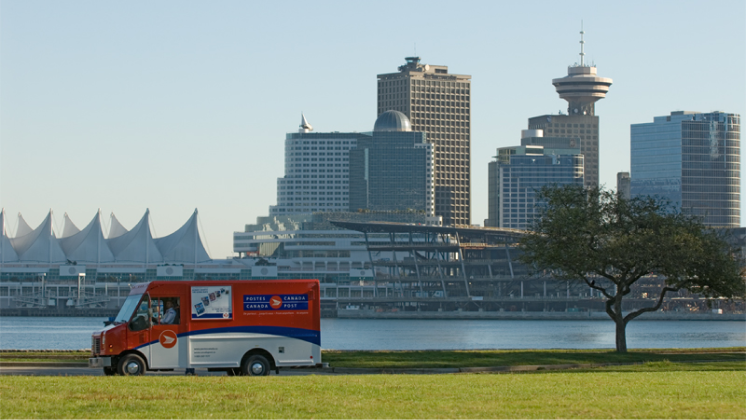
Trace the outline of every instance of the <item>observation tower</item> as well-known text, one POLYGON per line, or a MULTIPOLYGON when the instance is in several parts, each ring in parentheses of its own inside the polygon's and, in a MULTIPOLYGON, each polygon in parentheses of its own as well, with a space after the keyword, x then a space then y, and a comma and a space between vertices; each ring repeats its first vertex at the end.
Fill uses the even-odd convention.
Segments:
POLYGON ((552 83, 560 97, 568 102, 568 115, 595 115, 595 102, 605 97, 612 83, 612 79, 598 76, 596 68, 594 64, 590 65, 586 64, 584 58, 584 32, 581 28, 581 41, 580 62, 568 67, 568 75, 565 77, 553 79, 552 83))

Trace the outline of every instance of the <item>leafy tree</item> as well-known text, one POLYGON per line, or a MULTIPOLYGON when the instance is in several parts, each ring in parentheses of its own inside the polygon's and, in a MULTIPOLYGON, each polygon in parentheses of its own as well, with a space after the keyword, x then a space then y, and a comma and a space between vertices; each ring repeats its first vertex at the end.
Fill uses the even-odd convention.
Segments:
POLYGON ((685 290, 710 298, 715 297, 738 298, 746 294, 742 265, 723 238, 723 230, 707 229, 695 218, 672 209, 666 202, 650 197, 646 198, 624 199, 615 193, 599 188, 586 189, 578 186, 546 187, 537 193, 539 214, 534 222, 534 228, 521 241, 522 261, 538 270, 550 270, 554 276, 565 280, 580 281, 604 295, 606 312, 616 324, 616 351, 626 352, 626 324, 646 312, 656 311, 660 308, 667 293, 685 290), (654 274, 665 279, 654 305, 622 314, 622 301, 631 291, 631 286, 643 276, 654 274))

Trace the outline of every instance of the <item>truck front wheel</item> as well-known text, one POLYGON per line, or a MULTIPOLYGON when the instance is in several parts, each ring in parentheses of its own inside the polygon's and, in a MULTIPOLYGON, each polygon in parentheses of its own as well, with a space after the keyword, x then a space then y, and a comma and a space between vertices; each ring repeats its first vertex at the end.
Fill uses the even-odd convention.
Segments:
POLYGON ((244 375, 255 376, 265 376, 269 375, 270 365, 267 359, 263 356, 255 354, 251 356, 246 360, 242 366, 242 371, 244 375))
POLYGON ((117 371, 120 375, 128 376, 131 375, 135 376, 144 374, 146 369, 144 360, 139 356, 135 354, 128 354, 121 359, 118 364, 117 371))

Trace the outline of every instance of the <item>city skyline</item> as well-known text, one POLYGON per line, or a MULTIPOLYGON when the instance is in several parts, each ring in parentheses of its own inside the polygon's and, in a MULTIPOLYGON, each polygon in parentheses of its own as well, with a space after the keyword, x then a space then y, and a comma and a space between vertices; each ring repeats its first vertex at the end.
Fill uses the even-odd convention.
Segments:
POLYGON ((477 2, 449 13, 398 3, 352 6, 341 3, 322 3, 298 16, 286 4, 255 6, 234 1, 213 5, 190 2, 103 4, 92 2, 4 2, 0 4, 0 204, 6 211, 9 230, 15 234, 18 211, 33 229, 54 209, 56 231, 61 232, 65 213, 81 227, 101 208, 105 217, 112 211, 126 228, 133 228, 147 207, 152 211, 156 237, 172 233, 198 207, 206 246, 213 259, 232 255, 232 233, 265 214, 276 198, 276 179, 283 175, 284 135, 295 130, 302 111, 317 131, 371 131, 376 104, 376 75, 391 72, 408 56, 419 55, 424 63, 448 65, 449 73, 471 75, 471 223, 482 224, 487 217, 487 168, 497 148, 511 146, 529 117, 566 111, 567 103, 558 97, 552 82, 578 60, 580 20, 585 30, 585 60, 598 66, 598 74, 614 78, 613 87, 595 112, 600 116, 600 183, 614 189, 617 173, 630 171, 630 126, 673 111, 724 112, 746 115, 746 33, 742 24, 746 3, 725 1, 707 5, 715 14, 692 13, 702 5, 694 2, 639 2, 569 6, 540 2, 504 5, 477 2), (447 31, 394 30, 411 26, 412 16, 447 31))

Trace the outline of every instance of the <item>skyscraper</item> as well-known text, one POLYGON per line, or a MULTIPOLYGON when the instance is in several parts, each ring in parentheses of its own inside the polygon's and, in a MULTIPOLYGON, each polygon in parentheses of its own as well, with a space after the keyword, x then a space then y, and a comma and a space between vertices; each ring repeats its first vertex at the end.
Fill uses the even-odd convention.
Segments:
POLYGON ((420 57, 406 57, 406 63, 398 68, 398 73, 378 74, 378 115, 389 110, 395 110, 403 113, 409 118, 413 131, 425 132, 429 143, 434 144, 434 156, 435 214, 443 217, 443 225, 468 225, 471 221, 471 182, 470 175, 471 103, 470 88, 471 76, 465 75, 449 74, 447 66, 420 64, 420 57))
POLYGON ((528 129, 542 129, 545 135, 552 137, 579 137, 581 141, 580 147, 585 159, 585 187, 595 186, 599 185, 599 118, 595 114, 595 102, 605 97, 612 83, 612 79, 597 76, 597 70, 595 66, 586 64, 584 58, 584 31, 581 30, 581 43, 580 62, 568 67, 568 76, 561 78, 553 79, 552 83, 560 97, 568 102, 567 114, 537 116, 529 119, 528 129))
POLYGON ((359 139, 370 136, 359 133, 314 133, 312 128, 303 115, 298 133, 287 133, 285 143, 285 176, 277 180, 277 205, 270 207, 270 216, 279 216, 317 212, 345 212, 349 210, 349 150, 354 147, 359 139))
POLYGON ((505 147, 497 149, 496 160, 489 163, 488 217, 485 221, 485 226, 519 229, 530 229, 537 212, 536 192, 547 185, 559 186, 571 184, 576 185, 583 185, 583 172, 584 160, 576 138, 543 137, 541 130, 522 130, 521 146, 505 147))
POLYGON ((349 151, 350 166, 349 210, 353 212, 363 209, 375 211, 408 211, 433 217, 433 165, 432 144, 426 143, 426 133, 412 131, 410 123, 406 116, 401 112, 390 110, 380 115, 376 121, 371 138, 358 138, 357 146, 349 151))
POLYGON ((658 196, 668 200, 685 212, 702 217, 705 224, 712 227, 740 227, 740 115, 719 112, 705 113, 677 111, 668 116, 655 117, 653 123, 631 124, 631 196, 658 196))

